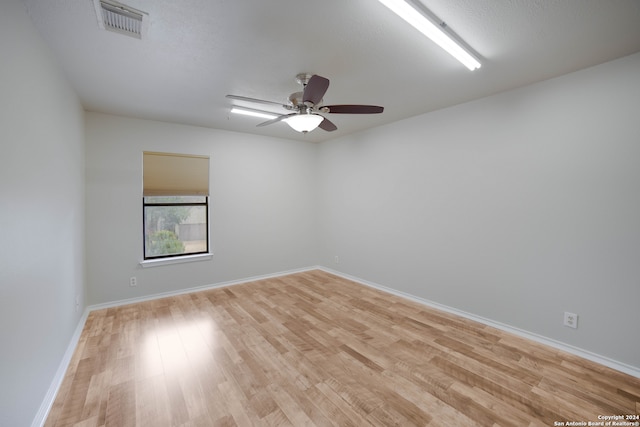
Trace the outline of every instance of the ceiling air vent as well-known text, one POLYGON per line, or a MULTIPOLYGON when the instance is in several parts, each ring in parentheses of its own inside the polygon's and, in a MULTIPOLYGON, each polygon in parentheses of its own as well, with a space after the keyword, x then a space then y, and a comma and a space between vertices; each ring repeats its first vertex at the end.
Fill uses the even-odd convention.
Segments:
POLYGON ((148 14, 128 6, 112 0, 94 0, 95 7, 99 25, 101 28, 141 39, 146 30, 148 14))

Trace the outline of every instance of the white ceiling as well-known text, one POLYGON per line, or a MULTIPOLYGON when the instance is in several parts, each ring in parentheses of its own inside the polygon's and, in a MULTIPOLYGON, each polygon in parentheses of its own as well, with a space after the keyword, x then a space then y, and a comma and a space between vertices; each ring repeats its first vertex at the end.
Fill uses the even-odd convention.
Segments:
MULTIPOLYGON (((76 90, 86 110, 317 142, 526 85, 640 51, 640 0, 419 0, 478 53, 483 66, 471 72, 375 0, 125 0, 121 2, 149 13, 149 27, 145 38, 140 40, 99 29, 92 0, 23 0, 33 21, 76 90), (232 104, 243 104, 224 98, 227 93, 286 103, 289 94, 300 89, 294 78, 300 72, 320 74, 332 82, 324 98, 324 104, 372 104, 386 107, 382 115, 327 115, 339 128, 331 133, 318 129, 303 136, 282 123, 256 128, 261 119, 228 114, 232 104)), ((244 105, 270 110, 268 105, 244 105)))

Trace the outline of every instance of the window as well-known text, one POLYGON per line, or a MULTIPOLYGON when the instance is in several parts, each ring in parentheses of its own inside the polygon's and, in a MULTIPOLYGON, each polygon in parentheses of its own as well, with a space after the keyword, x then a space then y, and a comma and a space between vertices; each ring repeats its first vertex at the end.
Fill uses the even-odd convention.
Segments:
POLYGON ((207 225, 208 209, 208 197, 181 196, 165 197, 143 197, 145 238, 144 242, 144 259, 208 253, 208 229, 207 225))
POLYGON ((209 253, 208 201, 209 185, 209 157, 167 153, 159 153, 143 152, 143 219, 144 241, 144 259, 147 260, 209 253))

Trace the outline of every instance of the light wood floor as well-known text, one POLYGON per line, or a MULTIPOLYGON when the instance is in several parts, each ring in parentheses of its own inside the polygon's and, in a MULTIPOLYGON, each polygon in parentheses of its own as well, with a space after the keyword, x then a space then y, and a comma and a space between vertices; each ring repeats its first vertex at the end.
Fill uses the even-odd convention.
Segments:
POLYGON ((445 426, 541 425, 553 426, 555 422, 598 421, 598 415, 640 414, 640 380, 590 362, 465 319, 458 318, 317 270, 288 276, 91 312, 63 383, 45 426, 249 426, 253 425, 338 426, 440 425, 445 426))

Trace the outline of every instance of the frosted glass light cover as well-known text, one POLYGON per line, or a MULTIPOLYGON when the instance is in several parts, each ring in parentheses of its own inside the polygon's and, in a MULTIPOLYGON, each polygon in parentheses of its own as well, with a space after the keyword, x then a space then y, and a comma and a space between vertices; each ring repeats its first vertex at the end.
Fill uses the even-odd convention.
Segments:
POLYGON ((324 119, 322 116, 315 114, 300 114, 298 115, 292 116, 284 120, 290 127, 299 132, 304 133, 311 131, 318 127, 324 119))

